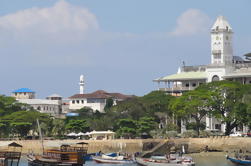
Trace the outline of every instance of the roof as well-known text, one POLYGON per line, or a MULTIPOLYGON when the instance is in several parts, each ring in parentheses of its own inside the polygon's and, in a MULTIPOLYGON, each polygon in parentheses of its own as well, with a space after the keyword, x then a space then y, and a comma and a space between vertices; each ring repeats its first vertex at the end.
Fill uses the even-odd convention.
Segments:
POLYGON ((54 97, 58 97, 62 98, 63 97, 57 94, 53 94, 47 97, 49 98, 54 97))
POLYGON ((85 133, 85 135, 91 135, 104 134, 115 134, 115 132, 109 130, 107 131, 94 131, 96 130, 89 132, 85 133))
POLYGON ((170 75, 153 80, 155 81, 175 81, 190 80, 205 79, 207 79, 207 75, 206 72, 180 72, 182 73, 178 73, 176 74, 170 75))
POLYGON ((105 99, 109 98, 122 99, 126 99, 131 97, 130 95, 126 95, 119 93, 109 93, 103 90, 99 90, 92 93, 84 94, 76 94, 68 98, 92 98, 105 99))
POLYGON ((13 93, 35 93, 35 92, 28 88, 19 88, 21 89, 14 90, 13 93))
POLYGON ((224 16, 218 16, 212 28, 213 31, 218 30, 227 30, 227 29, 231 31, 232 31, 232 29, 230 25, 224 16))

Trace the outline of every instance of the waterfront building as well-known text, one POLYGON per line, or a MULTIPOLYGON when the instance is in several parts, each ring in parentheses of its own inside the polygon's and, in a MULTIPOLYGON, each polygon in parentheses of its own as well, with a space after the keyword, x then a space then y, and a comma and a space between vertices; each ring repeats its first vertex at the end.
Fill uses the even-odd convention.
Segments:
POLYGON ((15 90, 12 92, 12 96, 16 98, 17 99, 34 99, 35 97, 35 92, 28 88, 22 88, 15 90))
POLYGON ((66 103, 65 106, 63 101, 62 103, 62 98, 60 95, 54 94, 49 96, 45 99, 36 99, 35 96, 35 92, 32 90, 28 88, 22 88, 11 92, 13 93, 12 96, 15 97, 18 102, 30 105, 32 108, 42 113, 46 113, 52 116, 59 117, 62 113, 63 111, 66 112, 68 111, 68 106, 66 103), (64 111, 63 109, 64 107, 64 111))
POLYGON ((103 90, 98 90, 92 93, 84 93, 84 78, 82 74, 80 77, 80 84, 79 82, 80 88, 80 93, 78 94, 72 95, 74 96, 69 97, 69 109, 72 110, 77 110, 86 107, 88 107, 95 111, 104 112, 104 108, 108 99, 112 99, 113 101, 113 105, 115 105, 118 103, 116 102, 122 101, 131 97, 130 95, 126 95, 119 93, 109 93, 103 90))
MULTIPOLYGON (((244 84, 251 84, 251 62, 250 58, 251 54, 244 55, 245 59, 239 56, 235 56, 233 52, 233 30, 227 20, 223 16, 219 16, 216 20, 211 29, 211 63, 207 65, 191 66, 186 66, 184 63, 178 70, 176 74, 169 75, 155 79, 154 82, 158 82, 158 90, 162 90, 169 94, 176 96, 180 96, 184 92, 197 88, 200 84, 214 81, 225 80, 238 81, 244 84)), ((226 126, 219 121, 213 118, 208 117, 205 119, 206 123, 206 130, 219 130, 224 131, 226 126)), ((246 133, 247 128, 244 126, 244 130, 246 133)))

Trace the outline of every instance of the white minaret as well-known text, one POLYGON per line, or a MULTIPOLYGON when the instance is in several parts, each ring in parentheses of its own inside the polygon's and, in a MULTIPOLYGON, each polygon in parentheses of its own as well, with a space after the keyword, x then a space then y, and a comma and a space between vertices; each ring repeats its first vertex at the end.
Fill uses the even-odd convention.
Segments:
POLYGON ((232 36, 233 32, 232 29, 227 21, 223 16, 219 16, 215 22, 211 30, 211 64, 216 65, 225 65, 229 66, 232 64, 233 56, 232 40, 232 36))
POLYGON ((80 89, 80 94, 84 94, 84 76, 82 75, 80 75, 80 83, 79 81, 80 89))

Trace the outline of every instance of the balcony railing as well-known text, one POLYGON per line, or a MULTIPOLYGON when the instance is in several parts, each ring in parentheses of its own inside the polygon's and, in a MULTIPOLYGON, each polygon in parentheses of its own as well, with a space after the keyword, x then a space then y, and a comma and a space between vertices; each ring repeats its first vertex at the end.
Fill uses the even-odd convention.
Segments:
POLYGON ((175 92, 180 91, 181 92, 186 91, 193 90, 197 87, 173 87, 171 88, 159 88, 160 91, 175 92))
POLYGON ((212 50, 212 54, 221 54, 221 50, 212 50))

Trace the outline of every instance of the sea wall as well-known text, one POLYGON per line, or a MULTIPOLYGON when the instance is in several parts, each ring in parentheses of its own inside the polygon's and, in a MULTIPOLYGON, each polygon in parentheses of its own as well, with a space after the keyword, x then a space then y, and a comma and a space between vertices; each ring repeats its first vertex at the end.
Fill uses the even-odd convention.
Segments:
MULTIPOLYGON (((98 141, 90 140, 44 140, 45 147, 58 147, 61 143, 69 144, 73 144, 79 142, 85 142, 89 143, 88 153, 101 151, 104 152, 125 152, 129 153, 140 152, 149 150, 165 140, 161 139, 117 139, 115 140, 96 140, 98 141)), ((226 137, 211 137, 209 138, 187 138, 169 139, 168 141, 174 142, 177 147, 183 145, 185 145, 187 152, 191 153, 204 151, 207 145, 207 149, 211 151, 232 151, 240 149, 244 150, 251 151, 251 138, 244 138, 240 137, 236 138, 226 137)), ((23 153, 27 153, 32 150, 35 153, 42 153, 42 148, 40 140, 17 140, 15 141, 23 146, 22 151, 23 153)), ((7 148, 3 146, 14 141, 0 141, 0 149, 7 148)))
POLYGON ((242 149, 242 150, 251 152, 251 138, 249 137, 235 137, 219 136, 215 136, 217 137, 203 138, 187 138, 181 139, 183 138, 177 139, 173 139, 173 140, 176 145, 180 145, 184 144, 187 145, 188 149, 187 147, 188 152, 192 153, 197 152, 205 151, 206 149, 209 151, 224 151, 222 152, 230 151, 234 151, 242 149))

